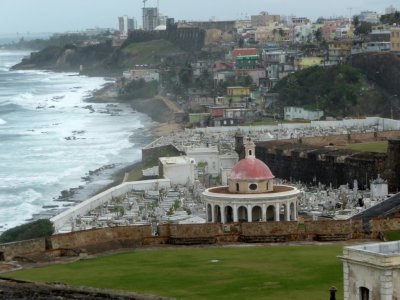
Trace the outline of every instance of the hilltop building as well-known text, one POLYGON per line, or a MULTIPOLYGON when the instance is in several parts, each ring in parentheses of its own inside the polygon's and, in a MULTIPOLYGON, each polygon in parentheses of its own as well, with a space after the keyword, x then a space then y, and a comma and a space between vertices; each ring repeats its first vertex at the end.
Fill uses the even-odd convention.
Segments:
POLYGON ((255 157, 255 145, 253 141, 248 141, 245 146, 245 158, 239 161, 232 169, 228 177, 228 185, 210 188, 203 192, 207 213, 207 221, 214 223, 246 222, 269 221, 293 221, 297 220, 297 199, 300 192, 297 188, 286 185, 274 185, 274 176, 267 165, 255 157))
POLYGON ((400 27, 393 27, 390 32, 390 39, 391 47, 391 51, 396 52, 400 52, 400 27))
POLYGON ((143 10, 143 29, 147 31, 150 31, 155 29, 159 24, 158 18, 159 18, 158 8, 154 7, 144 7, 143 10))
POLYGON ((129 31, 136 30, 137 28, 137 23, 135 18, 130 18, 129 16, 126 15, 118 17, 119 27, 120 34, 121 38, 126 39, 128 36, 129 31))

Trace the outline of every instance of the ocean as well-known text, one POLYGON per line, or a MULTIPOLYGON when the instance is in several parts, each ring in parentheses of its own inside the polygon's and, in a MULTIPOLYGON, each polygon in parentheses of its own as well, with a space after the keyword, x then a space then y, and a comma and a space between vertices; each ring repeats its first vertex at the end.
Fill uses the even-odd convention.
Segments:
POLYGON ((151 139, 149 128, 152 122, 146 115, 133 111, 128 104, 90 103, 84 101, 92 91, 101 87, 107 81, 103 78, 80 76, 74 73, 57 73, 46 71, 11 71, 10 67, 19 61, 30 52, 0 50, 0 232, 23 223, 52 206, 53 212, 65 209, 73 203, 58 199, 61 191, 80 187, 72 200, 82 201, 95 191, 111 183, 114 172, 140 160, 142 146, 151 139), (88 177, 89 171, 103 169, 88 177))

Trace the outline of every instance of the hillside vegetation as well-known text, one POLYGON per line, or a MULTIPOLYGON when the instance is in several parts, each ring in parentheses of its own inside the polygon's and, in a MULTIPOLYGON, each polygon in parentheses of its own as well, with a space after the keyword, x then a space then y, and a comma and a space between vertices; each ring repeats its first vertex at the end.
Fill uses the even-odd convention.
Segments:
POLYGON ((368 115, 385 115, 389 109, 385 103, 385 98, 381 92, 369 85, 363 73, 359 69, 344 64, 330 67, 321 67, 317 66, 305 69, 292 74, 279 81, 272 91, 279 93, 279 110, 286 106, 298 106, 313 110, 318 109, 323 110, 327 116, 340 117, 349 116, 358 117, 368 115))
POLYGON ((82 74, 101 76, 102 75, 106 76, 111 75, 120 75, 123 71, 131 68, 136 65, 147 65, 160 64, 164 57, 178 56, 185 57, 185 52, 170 42, 163 40, 155 40, 147 42, 126 43, 119 47, 113 47, 110 41, 103 43, 83 47, 70 45, 49 47, 41 51, 32 53, 30 57, 13 67, 15 69, 47 69, 61 71, 80 71, 81 66, 83 67, 82 74))
POLYGON ((38 220, 37 221, 21 225, 10 229, 4 232, 0 237, 0 243, 7 243, 12 242, 32 239, 44 237, 52 235, 54 232, 53 224, 47 219, 38 220))

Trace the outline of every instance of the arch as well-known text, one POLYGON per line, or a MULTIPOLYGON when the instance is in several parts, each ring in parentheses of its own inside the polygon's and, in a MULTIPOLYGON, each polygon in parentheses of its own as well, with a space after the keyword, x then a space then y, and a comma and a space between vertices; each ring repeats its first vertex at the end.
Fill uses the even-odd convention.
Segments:
POLYGON ((225 220, 226 223, 230 223, 234 222, 233 212, 233 208, 230 206, 226 206, 224 210, 225 220))
POLYGON ((207 204, 207 220, 208 222, 212 222, 212 208, 210 204, 207 204))
POLYGON ((238 209, 238 218, 239 222, 248 222, 248 212, 246 207, 242 206, 241 205, 238 209))
POLYGON ((295 221, 296 219, 295 208, 295 204, 293 202, 290 204, 290 208, 289 212, 290 216, 290 221, 295 221))
POLYGON ((221 209, 219 205, 215 205, 214 208, 214 222, 216 223, 220 223, 221 221, 221 209))
POLYGON ((267 207, 267 213, 266 211, 267 216, 265 217, 267 217, 267 221, 276 221, 275 218, 275 206, 271 205, 267 207))
POLYGON ((262 208, 259 206, 254 206, 252 209, 252 222, 254 222, 261 221, 262 219, 262 208))
POLYGON ((286 202, 285 204, 281 204, 280 207, 279 216, 280 214, 280 220, 283 221, 287 221, 286 215, 287 217, 287 212, 288 208, 286 202))

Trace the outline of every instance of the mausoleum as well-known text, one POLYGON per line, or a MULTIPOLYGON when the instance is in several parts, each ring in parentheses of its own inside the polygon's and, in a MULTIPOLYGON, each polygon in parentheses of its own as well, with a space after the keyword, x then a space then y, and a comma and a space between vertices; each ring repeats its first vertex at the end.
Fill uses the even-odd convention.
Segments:
POLYGON ((278 185, 274 184, 274 176, 267 165, 255 157, 255 143, 249 140, 245 145, 245 158, 239 161, 232 169, 228 177, 228 185, 210 188, 203 192, 204 199, 206 204, 207 214, 207 221, 215 223, 245 222, 268 221, 293 221, 297 220, 297 200, 300 192, 297 188, 287 185, 278 185))

